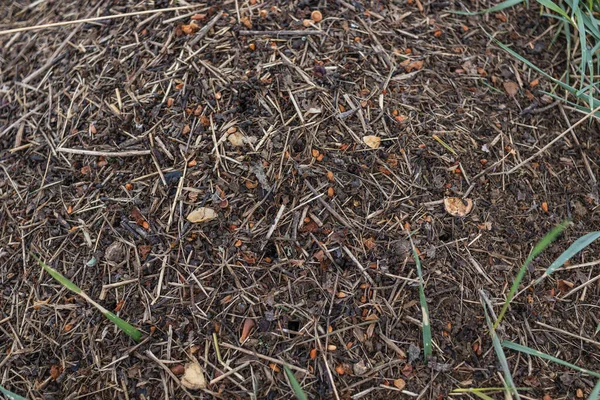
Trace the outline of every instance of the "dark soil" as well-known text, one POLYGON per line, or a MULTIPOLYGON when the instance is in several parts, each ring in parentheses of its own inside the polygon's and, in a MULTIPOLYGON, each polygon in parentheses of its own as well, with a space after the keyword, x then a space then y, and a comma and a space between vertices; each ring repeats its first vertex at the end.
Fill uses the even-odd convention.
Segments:
MULTIPOLYGON (((253 1, 239 0, 165 13, 153 13, 0 36, 0 385, 30 399, 158 399, 162 398, 287 399, 294 397, 282 365, 288 362, 309 398, 337 399, 446 398, 454 388, 502 387, 502 373, 486 327, 479 291, 486 291, 498 313, 517 271, 537 241, 561 221, 571 218, 573 225, 533 263, 523 283, 538 277, 578 236, 600 229, 597 180, 600 158, 597 122, 585 122, 537 157, 514 170, 585 114, 543 96, 553 85, 496 47, 486 31, 559 78, 565 69, 565 55, 560 41, 551 44, 555 32, 533 4, 482 16, 455 15, 450 10, 483 9, 490 4, 408 1, 253 1), (138 345, 84 300, 65 289, 41 269, 30 254, 37 253, 96 300, 145 333, 138 345), (422 258, 434 345, 432 361, 423 360, 418 281, 408 231, 422 258), (246 363, 244 367, 199 391, 184 390, 179 381, 183 365, 196 358, 210 381, 246 363), (464 217, 448 215, 441 201, 448 196, 473 199, 474 209, 464 217), (191 223, 185 218, 198 207, 211 207, 219 216, 207 222, 191 223), (241 343, 242 327, 248 318, 253 322, 249 337, 241 343), (314 10, 322 12, 323 21, 303 26, 314 10), (365 145, 365 135, 382 139, 378 149, 365 145), (193 17, 201 30, 185 34, 193 17), (277 34, 281 29, 314 33, 277 34), (404 395, 393 385, 405 381, 404 395)), ((600 371, 600 340, 594 332, 599 321, 600 280, 569 294, 599 274, 597 264, 563 270, 515 298, 498 334, 590 370, 600 371)), ((4 2, 0 9, 0 29, 178 6, 159 0, 153 2, 87 1, 4 2)), ((524 398, 571 398, 587 396, 596 382, 589 375, 506 350, 513 377, 524 398)), ((597 260, 598 245, 570 260, 571 266, 597 260)))

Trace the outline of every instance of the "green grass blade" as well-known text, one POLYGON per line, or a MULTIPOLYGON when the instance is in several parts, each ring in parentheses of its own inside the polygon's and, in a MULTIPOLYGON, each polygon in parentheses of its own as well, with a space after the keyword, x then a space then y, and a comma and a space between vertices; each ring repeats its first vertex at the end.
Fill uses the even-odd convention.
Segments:
POLYGON ((596 333, 600 332, 600 323, 599 323, 596 329, 595 333, 598 334, 596 333))
POLYGON ((511 287, 508 296, 494 325, 494 330, 498 326, 505 314, 527 270, 528 266, 533 260, 538 255, 549 246, 568 225, 570 221, 564 221, 558 225, 538 242, 519 270, 511 287))
POLYGON ((570 67, 569 69, 571 58, 571 25, 565 22, 563 26, 565 30, 566 44, 566 62, 565 66, 566 78, 565 78, 567 83, 570 82, 570 67))
POLYGON ((562 360, 555 357, 541 352, 531 348, 513 342, 507 341, 503 341, 502 346, 506 348, 524 353, 535 356, 557 363, 575 370, 579 372, 587 374, 595 377, 600 379, 600 373, 595 372, 579 367, 575 365, 562 360))
POLYGON ((573 0, 573 2, 570 7, 571 7, 572 11, 573 15, 574 13, 576 11, 574 10, 579 8, 579 0, 573 0))
POLYGON ((577 90, 573 87, 553 77, 542 70, 525 58, 492 36, 488 33, 487 35, 501 48, 508 53, 514 57, 518 60, 526 64, 530 68, 534 70, 540 74, 574 95, 576 94, 577 90))
POLYGON ((35 255, 31 254, 34 259, 40 264, 44 270, 56 280, 68 289, 75 293, 80 294, 83 292, 80 288, 65 277, 62 274, 46 264, 39 258, 35 255))
POLYGON ((571 18, 568 13, 567 13, 559 6, 550 0, 537 0, 537 2, 555 12, 561 15, 567 19, 567 20, 571 21, 571 18))
POLYGON ((0 393, 1 393, 9 400, 27 400, 27 399, 10 391, 6 389, 0 385, 0 393))
POLYGON ((44 270, 56 280, 68 289, 81 296, 92 305, 98 309, 105 317, 115 324, 125 333, 137 342, 141 341, 142 333, 134 327, 111 312, 107 310, 99 304, 93 300, 76 285, 59 272, 42 261, 40 258, 33 254, 30 255, 37 261, 44 270))
POLYGON ((428 306, 424 291, 424 283, 420 259, 411 237, 411 243, 415 260, 419 282, 419 297, 422 314, 422 323, 423 327, 422 334, 423 338, 424 358, 426 362, 432 354, 432 338, 428 306))
MULTIPOLYGON (((452 390, 452 393, 465 393, 484 392, 502 391, 506 389, 503 387, 488 387, 486 388, 457 388, 452 390)), ((525 388, 521 387, 523 388, 515 388, 520 391, 525 391, 532 390, 532 388, 525 388)))
POLYGON ((107 312, 103 313, 105 317, 111 321, 125 333, 132 338, 135 342, 140 342, 142 337, 142 333, 137 329, 131 325, 127 322, 120 318, 110 311, 105 311, 107 312))
MULTIPOLYGON (((584 107, 578 104, 572 102, 567 99, 558 96, 553 93, 543 91, 541 92, 550 96, 556 100, 559 100, 577 109, 586 113, 590 113, 593 109, 591 109, 588 107, 584 107)), ((600 112, 597 112, 593 114, 595 118, 600 118, 600 112)))
POLYGON ((498 337, 494 327, 489 316, 486 304, 485 305, 484 297, 486 297, 485 293, 482 290, 481 293, 482 298, 481 301, 484 308, 486 323, 488 327, 492 342, 495 352, 503 370, 504 378, 505 390, 514 394, 517 400, 520 400, 520 397, 516 389, 507 360, 500 341, 498 337))
POLYGON ((473 394, 483 400, 496 400, 491 397, 485 394, 484 392, 489 391, 501 391, 505 389, 503 388, 459 388, 453 390, 452 393, 469 393, 473 394))
POLYGON ((495 400, 495 399, 481 392, 477 391, 472 391, 474 392, 470 392, 479 398, 483 400, 495 400))
POLYGON ((565 251, 547 268, 542 277, 538 278, 534 283, 537 284, 557 270, 566 262, 571 258, 584 249, 597 239, 600 238, 600 231, 589 233, 583 236, 578 239, 565 251))
POLYGON ((495 12, 498 11, 515 6, 525 1, 526 0, 507 0, 497 5, 487 9, 476 12, 454 11, 450 11, 455 14, 468 15, 477 15, 495 12))
POLYGON ((308 399, 306 395, 302 389, 299 383, 290 369, 287 365, 283 365, 284 371, 290 382, 290 384, 298 400, 306 400, 308 399))
POLYGON ((579 36, 581 52, 580 73, 581 74, 580 81, 580 86, 583 86, 586 71, 587 63, 587 56, 588 54, 586 50, 587 48, 585 29, 584 21, 581 14, 581 10, 578 7, 574 9, 574 15, 576 16, 577 24, 577 28, 579 32, 579 36))
POLYGON ((588 400, 596 400, 600 399, 600 379, 590 394, 590 395, 588 398, 588 400))

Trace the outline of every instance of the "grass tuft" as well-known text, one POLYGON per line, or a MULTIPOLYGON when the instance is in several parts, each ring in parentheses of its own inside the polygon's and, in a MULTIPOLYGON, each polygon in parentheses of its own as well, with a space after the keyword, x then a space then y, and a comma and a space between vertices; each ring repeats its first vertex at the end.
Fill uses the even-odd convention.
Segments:
POLYGON ((476 12, 460 11, 453 11, 454 14, 467 15, 478 15, 496 12, 505 9, 513 7, 524 2, 526 0, 507 0, 501 3, 500 3, 493 7, 476 12))
POLYGON ((84 298, 86 301, 98 309, 102 314, 136 342, 140 341, 142 336, 141 332, 130 324, 109 311, 93 300, 75 284, 65 277, 59 272, 46 264, 40 258, 33 254, 31 255, 40 265, 45 271, 61 284, 68 289, 84 298))
MULTIPOLYGON (((560 21, 555 37, 562 33, 566 40, 565 52, 566 56, 566 71, 560 79, 556 79, 538 67, 533 63, 493 37, 488 34, 493 41, 509 54, 569 93, 585 106, 569 102, 566 98, 561 97, 554 93, 546 93, 553 97, 561 100, 583 111, 590 112, 600 105, 599 90, 599 83, 595 80, 600 63, 597 53, 600 48, 600 30, 598 22, 594 15, 600 8, 600 3, 591 0, 587 2, 576 0, 563 0, 559 1, 545 0, 537 0, 538 3, 551 12, 541 15, 560 21), (570 78, 571 61, 578 62, 579 80, 570 78), (575 54, 572 54, 572 41, 578 44, 575 54)), ((501 9, 512 6, 510 0, 497 5, 501 9)), ((476 14, 496 11, 494 7, 476 14)), ((520 3, 514 0, 515 5, 520 3)))

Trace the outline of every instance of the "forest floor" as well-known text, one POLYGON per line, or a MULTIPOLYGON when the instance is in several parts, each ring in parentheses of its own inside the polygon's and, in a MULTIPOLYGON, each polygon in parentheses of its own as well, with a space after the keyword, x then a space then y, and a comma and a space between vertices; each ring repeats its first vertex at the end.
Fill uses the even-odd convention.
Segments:
MULTIPOLYGON (((502 387, 502 373, 486 326, 479 291, 484 290, 498 311, 518 270, 536 243, 559 222, 569 218, 573 225, 532 263, 523 284, 535 279, 577 237, 600 228, 598 184, 600 145, 596 121, 584 122, 545 151, 539 151, 585 115, 548 97, 552 84, 505 53, 488 37, 489 33, 558 78, 567 64, 561 39, 552 44, 554 29, 533 4, 484 15, 456 15, 451 10, 480 10, 492 5, 451 1, 231 0, 179 10, 113 18, 107 17, 187 4, 182 1, 38 1, 5 2, 0 9, 0 30, 94 17, 97 21, 0 35, 0 385, 29 399, 180 399, 184 398, 289 399, 294 395, 282 366, 289 365, 309 398, 338 399, 447 398, 454 388, 502 387), (61 272, 95 300, 144 332, 137 344, 89 305, 43 272, 32 253, 61 272), (424 362, 418 282, 409 233, 421 257, 433 339, 433 358, 424 362), (209 384, 204 390, 190 390, 180 384, 186 363, 198 361, 209 384), (442 201, 451 196, 473 201, 472 211, 463 216, 450 215, 442 201), (206 221, 189 222, 190 212, 202 208, 206 221)), ((499 330, 501 337, 600 372, 599 303, 598 246, 592 246, 559 272, 515 298, 499 330)), ((588 395, 595 383, 588 375, 507 350, 508 362, 524 399, 571 399, 588 395)))

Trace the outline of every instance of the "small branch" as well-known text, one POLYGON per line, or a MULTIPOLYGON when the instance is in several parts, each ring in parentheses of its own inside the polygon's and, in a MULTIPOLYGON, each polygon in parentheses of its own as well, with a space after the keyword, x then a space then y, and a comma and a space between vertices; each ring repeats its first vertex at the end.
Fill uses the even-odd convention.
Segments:
POLYGON ((345 226, 350 229, 354 227, 345 219, 330 205, 321 198, 320 195, 316 189, 305 179, 304 181, 306 185, 309 189, 315 196, 319 196, 317 199, 335 218, 345 226))
POLYGON ((166 365, 153 354, 151 350, 146 350, 146 355, 163 369, 180 387, 191 399, 194 399, 194 396, 182 385, 181 381, 166 365))
POLYGON ((122 14, 89 18, 70 21, 64 21, 55 23, 33 26, 29 26, 0 31, 0 35, 10 34, 20 32, 37 30, 65 26, 75 24, 79 24, 113 19, 148 14, 152 14, 173 11, 194 8, 200 7, 200 4, 186 6, 174 7, 155 10, 147 10, 122 14))
POLYGON ((344 251, 350 258, 359 268, 367 280, 375 287, 375 283, 368 273, 365 267, 363 267, 361 263, 358 260, 346 246, 342 246, 344 251))
POLYGON ((265 239, 265 242, 261 248, 261 249, 265 249, 264 248, 274 232, 282 216, 285 209, 285 205, 281 204, 280 208, 273 223, 268 232, 265 239))
POLYGON ((229 344, 225 343, 221 343, 220 346, 226 348, 233 350, 238 351, 245 354, 252 355, 270 362, 278 364, 287 366, 291 369, 301 372, 307 375, 311 375, 307 370, 288 363, 275 358, 274 358, 257 353, 253 351, 248 350, 229 344))
POLYGON ((89 150, 68 148, 58 148, 57 151, 60 152, 73 154, 94 156, 111 157, 129 157, 151 155, 151 150, 134 150, 118 152, 102 151, 89 150))
POLYGON ((312 30, 288 30, 266 31, 245 30, 241 30, 237 33, 242 36, 251 36, 255 35, 270 36, 296 36, 319 35, 323 35, 326 33, 322 31, 312 30))
POLYGON ((221 11, 199 31, 189 43, 190 46, 192 46, 200 41, 214 26, 216 24, 223 14, 223 11, 221 11))
POLYGON ((587 114, 577 122, 573 125, 560 134, 554 139, 541 149, 533 155, 522 162, 515 166, 511 169, 507 171, 493 174, 491 175, 507 175, 513 173, 532 160, 536 158, 549 148, 555 143, 578 126, 587 120, 591 116, 593 116, 596 112, 600 110, 600 105, 587 114))

